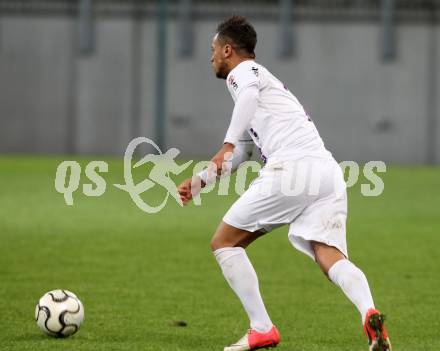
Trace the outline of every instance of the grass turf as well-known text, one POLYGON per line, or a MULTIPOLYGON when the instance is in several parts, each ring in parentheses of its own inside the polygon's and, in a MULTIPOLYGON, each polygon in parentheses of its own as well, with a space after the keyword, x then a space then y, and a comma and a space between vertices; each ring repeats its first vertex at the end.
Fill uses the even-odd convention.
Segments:
MULTIPOLYGON (((201 208, 191 205, 183 209, 170 201, 164 210, 154 215, 145 214, 136 207, 127 194, 113 187, 111 183, 122 183, 122 161, 109 160, 109 173, 104 175, 107 182, 107 192, 100 198, 85 197, 78 190, 74 195, 74 207, 65 206, 63 196, 54 190, 55 169, 61 159, 49 158, 5 157, 0 157, 0 350, 11 350, 217 350, 240 337, 248 327, 248 322, 239 302, 227 285, 209 249, 210 236, 236 196, 205 195, 201 208), (42 334, 33 320, 34 306, 44 292, 56 288, 64 288, 75 292, 85 304, 86 322, 77 334, 67 339, 51 339, 42 334), (182 320, 188 323, 188 327, 175 327, 171 321, 182 320)), ((361 197, 359 185, 349 190, 348 242, 351 259, 363 269, 368 278, 378 307, 388 315, 388 327, 395 350, 440 350, 438 311, 440 307, 438 292, 440 288, 438 250, 440 243, 439 189, 440 168, 390 167, 384 175, 385 193, 377 198, 361 197)), ((354 351, 367 349, 358 313, 337 288, 328 282, 310 259, 294 250, 288 241, 286 226, 260 239, 249 248, 249 255, 259 275, 261 288, 267 307, 283 338, 278 350, 354 351)), ((150 201, 157 201, 163 193, 153 188, 146 195, 150 201)), ((81 160, 83 169, 88 160, 81 160)), ((83 175, 81 184, 87 182, 83 175)))

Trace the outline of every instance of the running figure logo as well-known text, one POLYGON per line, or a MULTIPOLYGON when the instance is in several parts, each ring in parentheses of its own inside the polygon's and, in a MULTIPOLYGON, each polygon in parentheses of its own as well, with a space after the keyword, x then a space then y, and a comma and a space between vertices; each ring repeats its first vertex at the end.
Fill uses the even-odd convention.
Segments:
POLYGON ((194 161, 189 161, 182 165, 178 165, 174 159, 180 152, 177 148, 172 148, 163 153, 160 149, 151 139, 144 137, 138 137, 131 141, 126 150, 124 157, 124 176, 125 184, 114 184, 115 187, 128 192, 130 196, 137 206, 143 211, 151 214, 159 212, 165 206, 170 195, 176 200, 179 205, 184 206, 179 195, 175 184, 170 177, 169 173, 177 175, 183 172, 194 161), (135 185, 132 174, 132 160, 134 152, 137 146, 144 143, 152 145, 158 152, 158 154, 148 154, 135 164, 133 168, 139 167, 149 162, 153 163, 153 167, 148 178, 135 185), (150 206, 139 196, 156 185, 158 185, 168 190, 165 199, 157 206, 150 206))

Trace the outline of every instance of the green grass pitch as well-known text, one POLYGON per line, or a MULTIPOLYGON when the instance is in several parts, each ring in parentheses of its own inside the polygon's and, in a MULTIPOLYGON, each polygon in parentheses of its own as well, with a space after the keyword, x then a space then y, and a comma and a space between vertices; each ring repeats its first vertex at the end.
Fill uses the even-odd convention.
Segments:
MULTIPOLYGON (((121 160, 110 160, 106 192, 101 198, 86 197, 78 190, 74 195, 74 207, 65 206, 63 197, 54 190, 55 169, 62 158, 35 158, 2 156, 0 164, 0 350, 118 350, 193 351, 222 350, 223 346, 240 338, 248 327, 247 319, 236 297, 226 284, 209 248, 210 236, 236 196, 204 195, 202 206, 181 208, 170 200, 166 208, 157 215, 144 214, 135 206, 128 195, 110 185, 123 182, 121 160), (75 292, 85 304, 86 322, 77 334, 68 339, 51 339, 41 333, 33 319, 35 304, 43 293, 54 288, 64 288, 75 292), (186 327, 174 327, 171 322, 178 320, 188 322, 186 327)), ((389 330, 395 351, 440 350, 439 294, 440 288, 440 168, 404 167, 390 167, 384 175, 385 191, 381 197, 371 198, 361 197, 359 185, 349 190, 348 246, 351 259, 364 270, 369 280, 377 307, 387 314, 389 330)), ((281 332, 283 340, 278 349, 282 351, 359 351, 367 349, 358 313, 337 288, 329 282, 310 259, 295 250, 287 240, 287 227, 277 230, 255 242, 247 251, 259 275, 262 293, 271 316, 281 332)), ((153 189, 144 195, 150 202, 158 201, 163 192, 153 189)), ((83 168, 88 160, 81 160, 83 168)), ((87 182, 83 175, 81 185, 87 182)))

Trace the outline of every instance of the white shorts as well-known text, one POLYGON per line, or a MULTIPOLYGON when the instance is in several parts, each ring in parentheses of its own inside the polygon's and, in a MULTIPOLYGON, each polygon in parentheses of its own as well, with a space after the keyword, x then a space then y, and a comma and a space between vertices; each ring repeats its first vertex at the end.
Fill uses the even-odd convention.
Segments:
POLYGON ((235 202, 224 216, 223 221, 231 226, 251 232, 260 231, 268 232, 282 225, 289 224, 288 237, 295 248, 315 259, 315 255, 311 246, 311 241, 320 242, 335 247, 347 257, 346 232, 347 203, 346 186, 341 169, 335 159, 304 158, 300 160, 284 162, 275 166, 265 167, 260 171, 259 177, 254 180, 242 196, 235 202))

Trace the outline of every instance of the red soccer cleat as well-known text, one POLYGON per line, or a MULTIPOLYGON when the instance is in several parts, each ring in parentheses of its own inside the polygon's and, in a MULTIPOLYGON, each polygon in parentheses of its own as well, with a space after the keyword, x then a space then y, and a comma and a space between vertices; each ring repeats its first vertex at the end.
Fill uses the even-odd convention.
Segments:
POLYGON ((224 351, 244 351, 255 350, 263 348, 270 348, 275 347, 280 341, 280 335, 278 331, 274 325, 269 332, 265 333, 260 333, 254 330, 250 329, 240 340, 233 344, 229 346, 224 348, 224 351))
POLYGON ((364 326, 364 330, 369 340, 369 351, 391 351, 391 344, 388 335, 387 331, 384 325, 385 316, 375 309, 369 309, 367 313, 365 322, 364 326))

